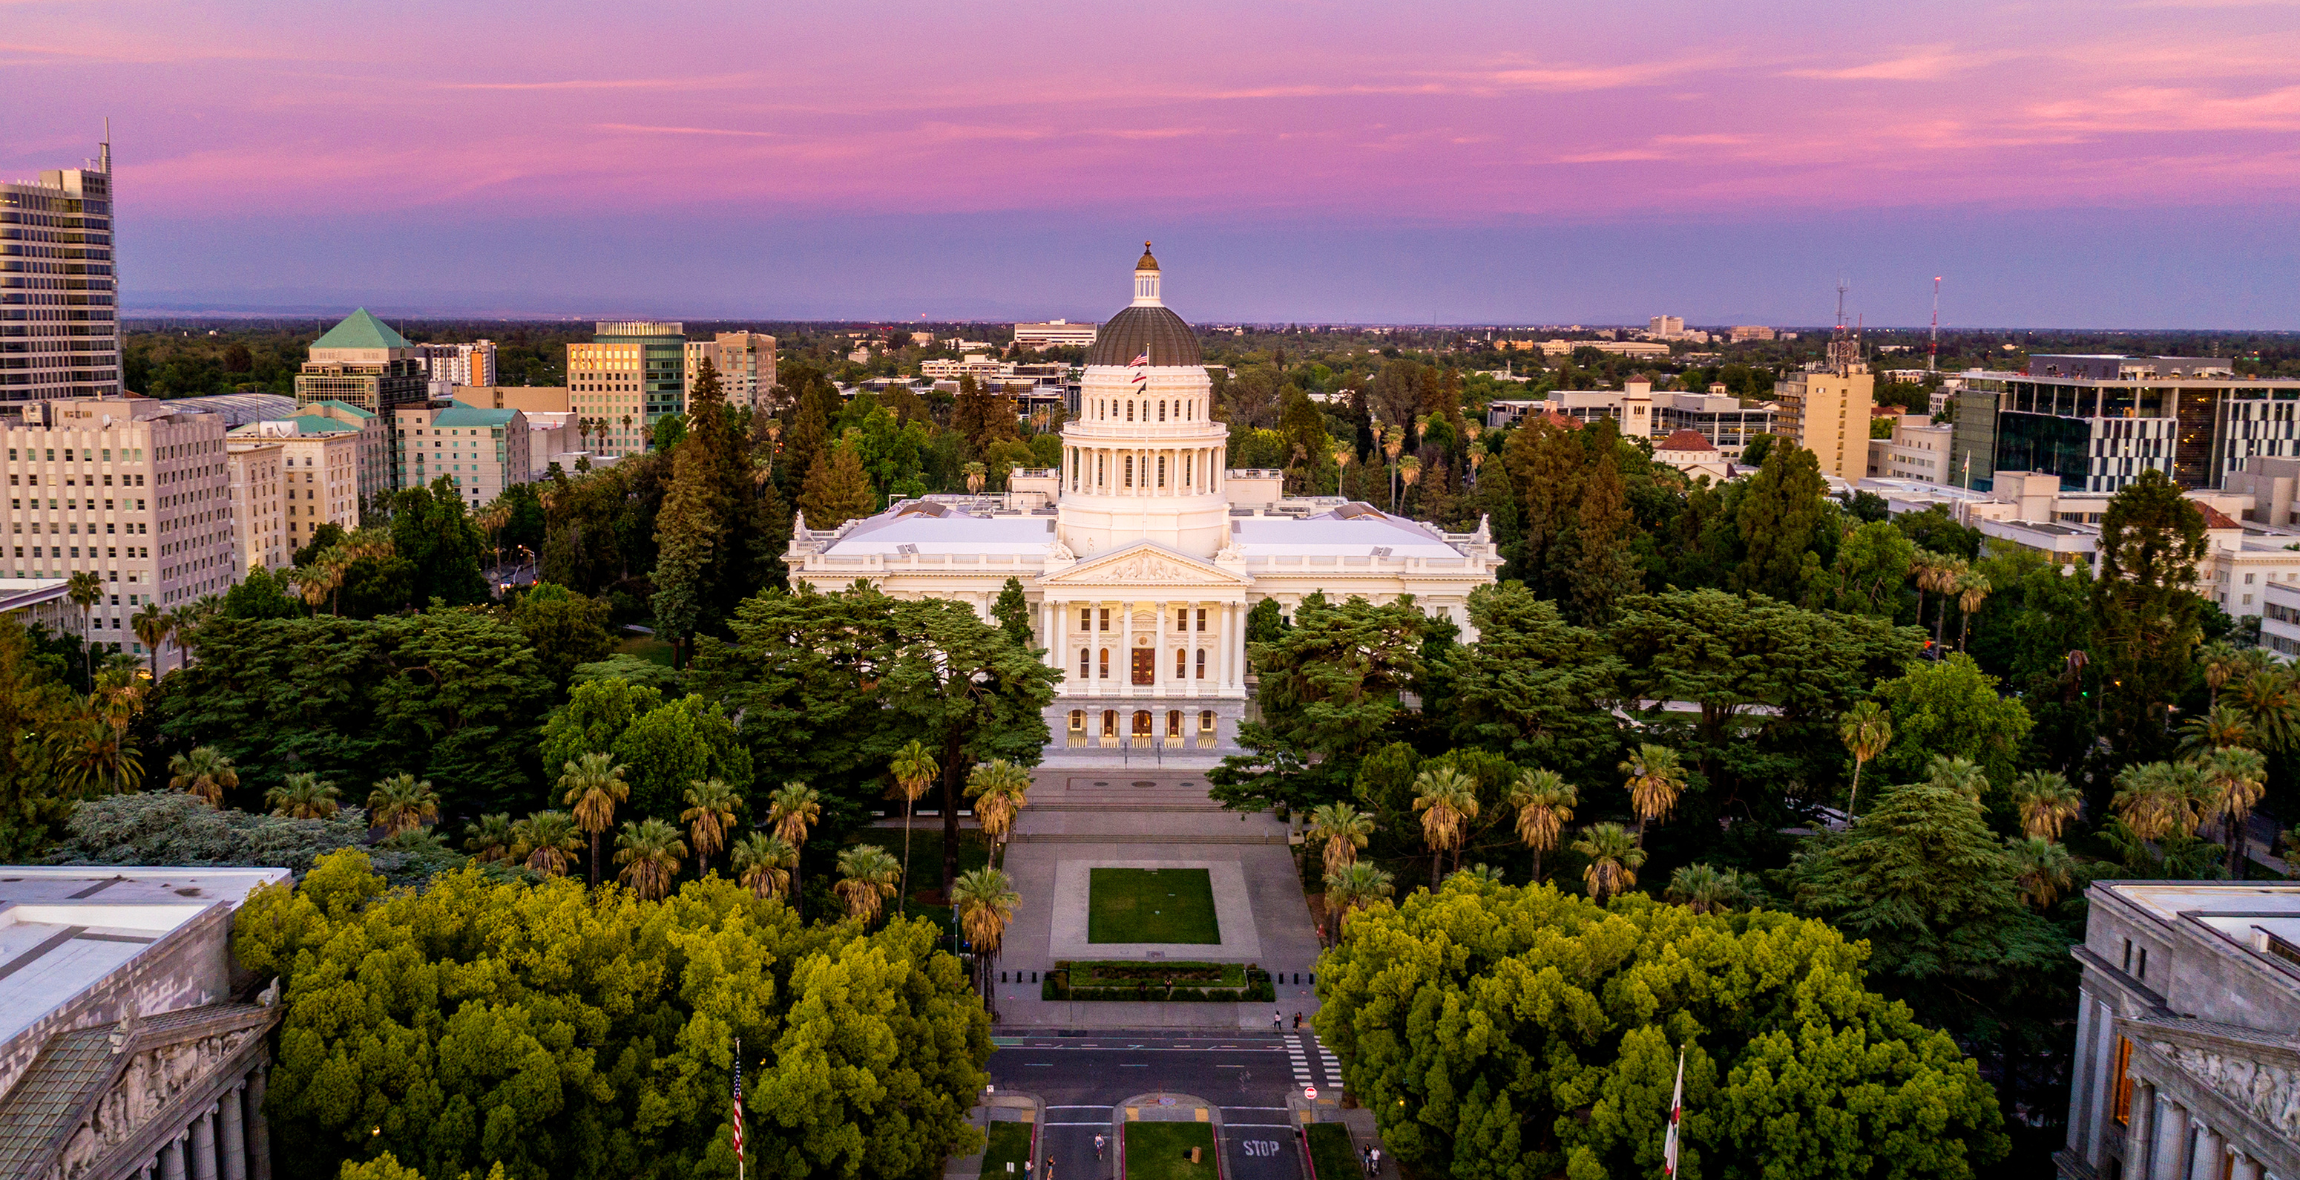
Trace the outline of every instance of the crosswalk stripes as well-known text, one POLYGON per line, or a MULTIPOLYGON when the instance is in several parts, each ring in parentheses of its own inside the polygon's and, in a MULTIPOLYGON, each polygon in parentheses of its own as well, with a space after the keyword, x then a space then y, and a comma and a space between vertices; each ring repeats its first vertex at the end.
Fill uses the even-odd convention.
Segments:
POLYGON ((1309 1067, 1302 1038, 1288 1038, 1285 1043, 1291 1066, 1297 1083, 1304 1086, 1315 1085, 1315 1080, 1309 1067))
POLYGON ((1343 1087, 1342 1075, 1338 1060, 1313 1034, 1309 1038, 1310 1042, 1315 1045, 1320 1056, 1328 1084, 1337 1091, 1343 1087))

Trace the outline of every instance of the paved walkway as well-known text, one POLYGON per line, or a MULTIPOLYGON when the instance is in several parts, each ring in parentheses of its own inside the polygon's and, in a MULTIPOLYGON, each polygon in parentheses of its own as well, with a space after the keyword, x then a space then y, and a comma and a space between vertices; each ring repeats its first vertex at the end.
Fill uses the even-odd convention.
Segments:
POLYGON ((999 965, 1009 981, 999 985, 1000 1028, 1193 1028, 1270 1029, 1272 1012, 1280 1012, 1290 1031, 1293 1013, 1315 1013, 1311 982, 1319 947, 1283 825, 1269 816, 1225 812, 1207 796, 1205 780, 1198 771, 1042 766, 1006 854, 1005 867, 1022 899, 1008 932, 999 965), (1216 947, 1086 943, 1084 929, 1087 871, 1096 866, 1206 868, 1213 888, 1224 941, 1216 947), (1040 982, 1057 959, 1181 958, 1254 963, 1280 977, 1275 1004, 1043 1001, 1040 982))

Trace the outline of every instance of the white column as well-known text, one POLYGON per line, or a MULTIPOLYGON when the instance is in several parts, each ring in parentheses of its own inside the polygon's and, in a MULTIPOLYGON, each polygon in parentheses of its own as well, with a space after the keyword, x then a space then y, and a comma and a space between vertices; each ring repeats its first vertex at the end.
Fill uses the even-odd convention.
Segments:
POLYGON ((1153 630, 1152 695, 1157 696, 1163 695, 1166 683, 1163 665, 1165 657, 1166 613, 1171 604, 1163 599, 1154 604, 1155 621, 1153 630))
POLYGON ((2260 1162, 2241 1152, 2235 1152, 2229 1171, 2230 1180, 2263 1180, 2263 1169, 2260 1162))
POLYGON ((179 1135, 161 1149, 159 1159, 161 1180, 187 1180, 185 1135, 179 1135))
POLYGON ((191 1123, 190 1164, 192 1180, 218 1180, 215 1132, 216 1106, 212 1105, 208 1110, 197 1115, 191 1123))
POLYGON ((2159 1093, 2155 1113, 2155 1141, 2150 1153, 2151 1161, 2149 1180, 2184 1180, 2189 1153, 2190 1132, 2188 1113, 2184 1107, 2159 1093))
POLYGON ((2226 1161, 2226 1150, 2224 1138, 2209 1126, 2197 1123, 2190 1175, 2197 1180, 2217 1180, 2226 1161))
POLYGON ((2153 1139, 2155 1107, 2155 1090, 2151 1083, 2135 1079, 2132 1084, 2126 1140, 2124 1147, 2124 1174, 2136 1180, 2148 1180, 2148 1155, 2153 1139))
POLYGON ((271 1180, 272 1175, 268 1125, 264 1108, 266 1099, 266 1067, 260 1066, 249 1075, 247 1094, 247 1137, 251 1168, 249 1180, 271 1180))
POLYGON ((1223 604, 1218 618, 1220 654, 1220 689, 1229 690, 1242 680, 1239 670, 1239 658, 1242 653, 1235 623, 1239 606, 1235 602, 1223 604))
POLYGON ((246 1145, 242 1112, 245 1088, 243 1083, 225 1095, 221 1101, 221 1148, 223 1180, 248 1180, 246 1145))

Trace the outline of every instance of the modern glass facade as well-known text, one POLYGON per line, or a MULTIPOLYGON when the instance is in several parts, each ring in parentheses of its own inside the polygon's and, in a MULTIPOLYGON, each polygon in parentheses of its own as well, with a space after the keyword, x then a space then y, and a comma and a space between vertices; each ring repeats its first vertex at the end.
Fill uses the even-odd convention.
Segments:
POLYGON ((2185 378, 2144 377, 2117 381, 2004 373, 1973 373, 1958 396, 1954 446, 1959 464, 1969 455, 1973 465, 1970 487, 1987 490, 1996 471, 2045 471, 2058 475, 2066 489, 2113 493, 2151 467, 2162 471, 2184 488, 2218 488, 2255 456, 2291 457, 2300 451, 2300 381, 2246 379, 2233 377, 2185 378))
POLYGON ((111 209, 109 144, 104 144, 95 168, 43 172, 36 183, 0 183, 0 414, 20 418, 23 403, 59 398, 116 397, 122 393, 111 209))

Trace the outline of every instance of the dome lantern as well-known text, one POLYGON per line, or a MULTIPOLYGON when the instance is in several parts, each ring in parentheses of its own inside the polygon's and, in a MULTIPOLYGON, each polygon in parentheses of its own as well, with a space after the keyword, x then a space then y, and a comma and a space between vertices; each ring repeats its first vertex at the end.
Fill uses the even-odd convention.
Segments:
POLYGON ((1162 306, 1159 265, 1151 252, 1151 242, 1145 241, 1144 252, 1135 268, 1135 284, 1134 306, 1162 306))

